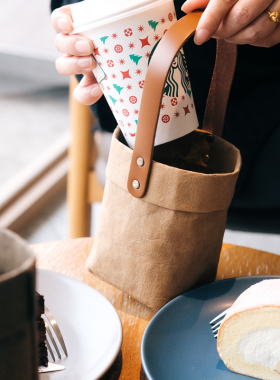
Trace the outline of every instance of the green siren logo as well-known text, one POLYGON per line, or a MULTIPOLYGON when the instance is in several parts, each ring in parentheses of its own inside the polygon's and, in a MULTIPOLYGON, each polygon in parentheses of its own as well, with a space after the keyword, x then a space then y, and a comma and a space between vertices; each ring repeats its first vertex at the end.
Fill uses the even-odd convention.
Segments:
MULTIPOLYGON (((174 77, 177 68, 180 72, 181 80, 181 84, 183 88, 185 93, 187 93, 191 98, 191 90, 188 72, 187 69, 186 60, 184 55, 180 50, 178 54, 175 58, 168 74, 166 85, 164 89, 164 95, 171 97, 179 97, 179 87, 174 77)), ((155 45, 152 50, 149 57, 148 66, 152 57, 157 46, 160 41, 160 39, 155 45)))

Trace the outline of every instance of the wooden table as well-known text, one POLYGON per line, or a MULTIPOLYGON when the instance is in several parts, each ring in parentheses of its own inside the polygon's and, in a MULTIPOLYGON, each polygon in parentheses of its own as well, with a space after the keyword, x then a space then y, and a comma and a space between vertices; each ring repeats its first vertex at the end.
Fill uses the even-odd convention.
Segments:
MULTIPOLYGON (((84 282, 98 291, 102 294, 113 304, 119 315, 122 323, 123 331, 123 340, 120 353, 109 371, 103 376, 102 380, 144 380, 146 377, 141 366, 140 349, 143 334, 150 320, 154 316, 155 312, 136 301, 124 293, 110 285, 97 279, 85 269, 85 263, 91 249, 93 242, 93 238, 83 238, 63 241, 39 244, 31 246, 35 253, 37 258, 37 267, 47 269, 66 274, 84 282)), ((226 244, 224 244, 221 253, 217 276, 216 280, 234 277, 251 275, 280 274, 280 256, 252 249, 226 244)))

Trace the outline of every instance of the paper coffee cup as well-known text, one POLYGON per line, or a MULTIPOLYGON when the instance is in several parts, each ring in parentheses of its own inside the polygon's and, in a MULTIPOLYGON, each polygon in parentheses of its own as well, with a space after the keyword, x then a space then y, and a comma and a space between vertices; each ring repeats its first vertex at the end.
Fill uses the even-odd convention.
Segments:
MULTIPOLYGON (((93 71, 121 130, 129 146, 133 149, 134 145, 141 100, 147 69, 151 58, 158 44, 165 33, 177 21, 173 0, 136 0, 132 2, 125 0, 87 0, 71 6, 74 28, 72 34, 81 34, 91 39, 95 46, 94 57, 98 65, 93 71)), ((186 135, 198 127, 198 121, 195 108, 183 49, 178 54, 173 63, 165 86, 155 140, 155 145, 159 145, 186 135)))

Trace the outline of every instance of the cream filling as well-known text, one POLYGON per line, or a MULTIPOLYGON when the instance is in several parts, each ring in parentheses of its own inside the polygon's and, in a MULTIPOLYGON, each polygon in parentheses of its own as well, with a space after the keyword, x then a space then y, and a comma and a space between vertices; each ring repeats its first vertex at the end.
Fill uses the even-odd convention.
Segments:
POLYGON ((280 328, 266 328, 249 332, 243 336, 239 344, 239 353, 242 354, 247 362, 252 364, 257 363, 269 368, 272 370, 276 370, 279 366, 280 358, 280 328))

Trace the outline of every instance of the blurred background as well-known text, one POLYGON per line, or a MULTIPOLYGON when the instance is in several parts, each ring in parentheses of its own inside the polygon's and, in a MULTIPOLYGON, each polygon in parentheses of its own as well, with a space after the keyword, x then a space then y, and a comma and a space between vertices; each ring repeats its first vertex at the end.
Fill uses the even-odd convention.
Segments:
MULTIPOLYGON (((22 0, 0 0, 1 9, 0 20, 0 110, 1 118, 0 135, 0 226, 14 230, 31 243, 38 243, 57 240, 64 240, 70 238, 69 211, 67 204, 67 177, 69 170, 69 160, 68 153, 71 142, 71 103, 69 103, 69 78, 60 76, 55 70, 55 60, 61 54, 56 51, 54 44, 55 33, 50 24, 50 0, 31 0, 27 2, 22 0)), ((274 215, 268 224, 265 213, 263 222, 256 224, 254 212, 245 211, 247 213, 231 213, 223 241, 280 254, 280 238, 279 215, 274 215)), ((94 236, 100 208, 100 192, 105 179, 106 159, 110 144, 110 136, 97 131, 94 138, 97 155, 95 170, 98 180, 98 196, 92 198, 90 235, 94 236)), ((92 120, 92 129, 96 125, 92 120)))

